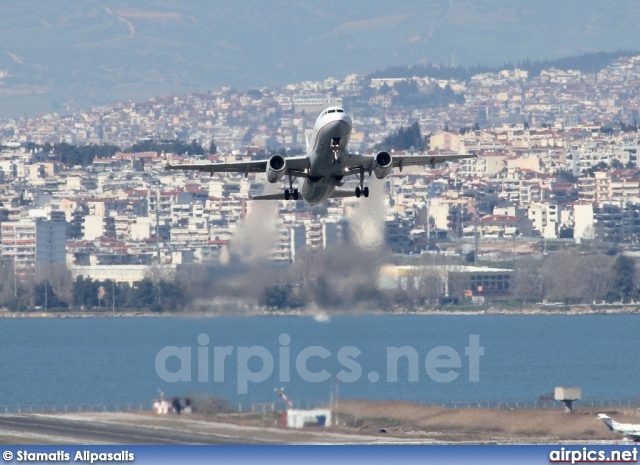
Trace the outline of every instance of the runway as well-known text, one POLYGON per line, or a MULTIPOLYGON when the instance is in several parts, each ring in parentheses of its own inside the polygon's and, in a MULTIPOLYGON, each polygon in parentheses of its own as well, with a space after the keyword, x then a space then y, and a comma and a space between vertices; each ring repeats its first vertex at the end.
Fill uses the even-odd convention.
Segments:
POLYGON ((148 444, 152 445, 187 444, 206 445, 223 444, 262 444, 266 442, 259 439, 217 434, 213 432, 198 431, 171 426, 156 426, 138 423, 124 422, 111 419, 106 416, 104 420, 79 419, 79 414, 66 418, 60 415, 16 414, 2 414, 0 418, 0 442, 9 443, 75 443, 98 444, 148 444))
POLYGON ((36 414, 0 414, 0 444, 110 444, 167 445, 282 444, 430 444, 442 442, 430 438, 396 437, 390 434, 370 434, 353 431, 318 428, 291 429, 278 426, 276 422, 257 424, 249 419, 232 421, 223 419, 192 415, 156 415, 149 412, 132 412, 110 413, 83 412, 79 413, 36 414))

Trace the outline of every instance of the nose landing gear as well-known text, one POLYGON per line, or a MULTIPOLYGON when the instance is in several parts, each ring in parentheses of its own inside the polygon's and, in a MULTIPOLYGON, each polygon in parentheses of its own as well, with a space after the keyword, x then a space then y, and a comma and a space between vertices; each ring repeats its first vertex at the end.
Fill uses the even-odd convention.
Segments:
POLYGON ((332 138, 331 146, 330 146, 333 152, 333 156, 334 158, 332 163, 334 164, 338 164, 340 163, 339 152, 340 140, 342 140, 338 137, 339 138, 332 138))

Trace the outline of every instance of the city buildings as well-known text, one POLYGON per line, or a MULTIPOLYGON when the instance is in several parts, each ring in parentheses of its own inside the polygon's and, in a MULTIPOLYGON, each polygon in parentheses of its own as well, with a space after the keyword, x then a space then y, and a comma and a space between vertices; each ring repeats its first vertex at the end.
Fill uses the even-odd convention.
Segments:
POLYGON ((547 69, 535 76, 519 69, 481 74, 463 82, 425 77, 370 79, 355 75, 250 92, 225 88, 210 93, 160 97, 143 102, 124 102, 66 115, 54 114, 0 121, 0 181, 2 261, 12 263, 20 279, 36 274, 38 269, 52 263, 65 263, 76 276, 87 275, 132 282, 153 266, 172 267, 204 263, 226 264, 243 249, 241 241, 252 244, 257 255, 281 264, 294 264, 301 252, 327 249, 366 231, 379 231, 387 247, 400 256, 439 250, 463 255, 495 240, 512 246, 496 247, 496 258, 513 259, 517 240, 605 241, 634 249, 640 242, 640 165, 637 123, 640 104, 640 57, 622 57, 593 75, 574 70, 547 69), (163 168, 168 161, 192 163, 254 159, 283 148, 303 150, 318 112, 325 106, 342 103, 353 117, 352 151, 370 150, 387 136, 416 122, 429 140, 429 153, 476 153, 479 158, 441 166, 397 170, 383 183, 376 185, 381 194, 367 199, 332 200, 313 209, 298 202, 252 203, 250 195, 270 188, 263 175, 221 174, 210 176, 195 172, 166 172, 163 168), (115 144, 121 149, 84 166, 66 162, 56 150, 42 150, 44 145, 64 142, 74 144, 115 144), (136 152, 130 148, 140 141, 160 141, 177 137, 208 147, 214 142, 218 152, 208 154, 136 152), (463 97, 444 105, 424 106, 403 104, 401 82, 427 95, 434 89, 451 89, 463 97), (363 216, 369 222, 356 224, 363 216))

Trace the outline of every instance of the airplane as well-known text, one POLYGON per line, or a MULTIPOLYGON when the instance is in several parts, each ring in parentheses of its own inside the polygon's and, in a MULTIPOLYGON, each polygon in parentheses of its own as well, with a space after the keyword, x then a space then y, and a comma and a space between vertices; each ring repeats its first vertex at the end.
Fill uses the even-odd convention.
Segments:
POLYGON ((611 432, 612 431, 617 432, 629 437, 635 442, 640 442, 640 424, 633 424, 619 423, 614 420, 607 415, 601 413, 597 415, 605 424, 611 432))
POLYGON ((370 177, 373 173, 380 180, 389 175, 395 166, 401 171, 405 166, 422 165, 431 165, 464 158, 477 158, 476 154, 418 155, 393 155, 386 151, 381 151, 374 155, 361 155, 350 153, 347 149, 353 122, 341 107, 331 106, 322 111, 315 122, 311 143, 307 140, 307 154, 302 156, 284 157, 278 154, 273 155, 267 160, 259 160, 224 163, 165 165, 168 170, 193 170, 211 173, 226 172, 250 173, 265 172, 269 183, 278 183, 284 176, 288 176, 289 188, 284 190, 284 194, 270 194, 253 196, 253 200, 298 200, 300 194, 308 204, 314 205, 330 198, 369 196, 369 188, 364 185, 366 172, 370 177), (359 186, 353 191, 335 189, 344 185, 347 177, 355 174, 359 181, 359 186), (293 187, 293 178, 304 178, 300 191, 293 187))

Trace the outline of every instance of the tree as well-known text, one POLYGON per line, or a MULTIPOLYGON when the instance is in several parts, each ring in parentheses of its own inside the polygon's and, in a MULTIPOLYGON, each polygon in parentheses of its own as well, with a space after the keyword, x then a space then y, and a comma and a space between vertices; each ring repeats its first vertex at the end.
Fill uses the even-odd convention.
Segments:
POLYGON ((70 272, 65 263, 59 262, 41 265, 38 270, 38 276, 41 281, 47 281, 51 286, 55 294, 63 301, 67 303, 72 302, 72 289, 73 279, 70 272))
POLYGON ((621 300, 627 300, 634 294, 635 270, 635 261, 633 258, 623 255, 619 255, 612 268, 613 276, 613 291, 621 300))
POLYGON ((79 165, 84 166, 92 165, 94 158, 104 158, 113 157, 113 155, 121 150, 118 146, 105 144, 101 145, 92 144, 79 146, 68 144, 64 143, 54 144, 53 151, 60 161, 66 165, 71 166, 79 165))
POLYGON ((46 280, 36 284, 34 290, 34 305, 37 307, 42 307, 46 309, 57 308, 68 308, 68 303, 62 300, 57 296, 48 280, 46 280))
POLYGON ((560 228, 559 238, 566 239, 573 238, 574 236, 574 228, 564 225, 560 228))
POLYGON ((374 148, 380 150, 380 149, 387 150, 393 149, 396 150, 407 150, 412 147, 419 151, 426 150, 427 144, 421 133, 421 131, 417 121, 407 128, 402 127, 396 132, 386 137, 381 144, 377 144, 374 148))
POLYGON ((293 293, 293 289, 290 284, 276 285, 264 288, 263 293, 259 300, 260 305, 272 308, 276 308, 280 309, 301 307, 302 303, 293 293))
POLYGON ((195 139, 188 143, 180 139, 172 139, 170 140, 146 140, 133 144, 130 149, 133 152, 149 152, 153 151, 158 154, 165 153, 183 154, 187 153, 190 155, 205 155, 205 150, 195 139))
POLYGON ((217 147, 213 139, 212 138, 210 145, 209 144, 208 154, 212 155, 217 153, 217 147))
POLYGON ((582 291, 586 304, 605 299, 611 288, 612 280, 612 271, 613 257, 607 254, 595 254, 581 257, 579 264, 579 268, 582 279, 582 291))
POLYGON ((614 169, 623 169, 624 167, 624 165, 617 159, 612 159, 611 164, 611 168, 614 169))
POLYGON ((543 277, 541 271, 542 262, 531 257, 526 257, 516 261, 516 266, 514 280, 514 294, 516 298, 528 302, 539 302, 543 296, 543 277))
POLYGON ((158 290, 158 303, 161 310, 176 311, 183 310, 188 301, 188 296, 184 287, 181 282, 176 282, 162 280, 157 284, 158 290))
POLYGON ((129 307, 138 308, 149 308, 152 304, 158 300, 157 296, 157 292, 151 280, 145 278, 134 286, 130 294, 130 300, 127 302, 129 307))
POLYGON ((558 252, 546 258, 543 263, 541 270, 543 281, 543 293, 545 298, 551 301, 563 301, 569 303, 582 301, 583 295, 581 270, 579 264, 580 258, 578 254, 573 252, 558 252))
POLYGON ((73 284, 72 287, 72 301, 73 305, 79 307, 92 308, 98 306, 99 304, 98 296, 100 285, 99 281, 94 281, 90 278, 84 278, 83 276, 79 276, 73 284))

